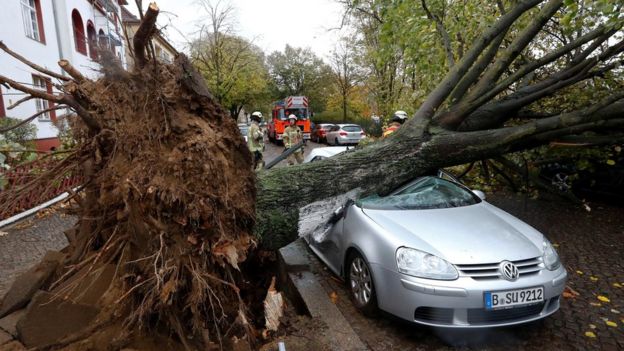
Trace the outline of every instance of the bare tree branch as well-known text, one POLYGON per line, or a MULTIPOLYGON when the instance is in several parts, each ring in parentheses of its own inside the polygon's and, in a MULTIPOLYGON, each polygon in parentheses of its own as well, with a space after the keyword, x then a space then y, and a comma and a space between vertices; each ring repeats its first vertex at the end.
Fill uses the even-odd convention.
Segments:
POLYGON ((0 40, 0 49, 1 49, 21 62, 29 66, 37 71, 47 75, 51 77, 56 78, 63 81, 69 81, 69 78, 44 68, 34 63, 20 55, 10 49, 0 40))
POLYGON ((11 110, 16 107, 25 102, 30 100, 34 98, 34 97, 29 95, 19 100, 7 107, 7 110, 11 110))
POLYGON ((60 109, 68 108, 66 107, 68 106, 60 105, 56 105, 56 106, 46 109, 39 111, 33 115, 13 125, 4 128, 0 128, 0 133, 5 133, 9 131, 13 130, 33 121, 34 119, 43 114, 60 109))
POLYGON ((58 63, 61 68, 66 72, 75 80, 79 83, 83 82, 86 78, 76 69, 71 64, 68 60, 63 59, 58 62, 58 63))

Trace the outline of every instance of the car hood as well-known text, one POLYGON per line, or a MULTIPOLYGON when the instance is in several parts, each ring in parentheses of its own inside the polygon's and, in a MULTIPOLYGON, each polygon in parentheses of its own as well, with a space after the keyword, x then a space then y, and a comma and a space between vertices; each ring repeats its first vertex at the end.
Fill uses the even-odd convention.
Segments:
POLYGON ((379 210, 363 209, 364 213, 376 223, 383 228, 387 235, 386 239, 394 243, 397 248, 403 246, 415 248, 438 256, 454 264, 470 264, 495 263, 505 260, 514 261, 542 256, 543 235, 525 223, 484 201, 474 205, 456 208, 417 210, 379 210))

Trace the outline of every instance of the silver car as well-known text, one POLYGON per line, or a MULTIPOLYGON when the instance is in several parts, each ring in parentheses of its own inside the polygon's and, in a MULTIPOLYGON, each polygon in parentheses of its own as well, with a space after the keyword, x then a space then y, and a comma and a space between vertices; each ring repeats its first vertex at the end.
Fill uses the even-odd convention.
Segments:
POLYGON ((329 146, 330 145, 358 144, 362 139, 366 138, 365 133, 361 126, 354 124, 337 124, 330 129, 326 134, 326 140, 329 146))
POLYGON ((517 218, 484 201, 485 195, 479 191, 472 191, 458 182, 439 174, 420 177, 383 197, 371 196, 348 202, 336 210, 322 235, 308 236, 306 240, 311 248, 332 271, 345 279, 355 304, 364 314, 373 315, 379 309, 409 321, 432 326, 465 328, 506 326, 534 321, 552 314, 558 310, 567 275, 554 248, 544 235, 517 218))

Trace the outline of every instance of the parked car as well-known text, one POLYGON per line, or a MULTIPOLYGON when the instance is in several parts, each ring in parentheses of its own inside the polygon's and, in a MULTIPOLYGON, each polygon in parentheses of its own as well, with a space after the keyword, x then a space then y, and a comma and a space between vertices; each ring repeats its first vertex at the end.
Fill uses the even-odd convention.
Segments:
POLYGON ((311 150, 309 154, 304 158, 304 163, 313 162, 319 161, 327 158, 332 157, 338 154, 349 150, 349 146, 329 146, 327 147, 318 147, 311 150))
MULTIPOLYGON (((602 201, 621 206, 624 206, 624 155, 614 153, 609 160, 591 157, 582 157, 571 152, 569 157, 555 157, 548 159, 536 160, 534 164, 538 170, 538 175, 541 179, 550 184, 557 190, 563 193, 569 192, 580 198, 602 201)), ((572 146, 565 146, 572 151, 572 146)))
POLYGON ((373 195, 348 202, 335 210, 322 236, 305 238, 311 249, 333 272, 345 280, 355 305, 363 314, 372 315, 379 309, 409 321, 437 327, 470 328, 507 326, 539 320, 556 312, 560 306, 560 297, 566 284, 567 274, 554 248, 545 236, 517 218, 486 202, 483 192, 468 189, 451 176, 443 172, 432 175, 421 176, 384 196, 373 195))
POLYGON ((335 124, 322 123, 320 124, 316 124, 313 129, 311 133, 311 140, 318 143, 322 143, 326 142, 326 134, 335 124))
POLYGON ((245 141, 246 143, 248 140, 248 131, 249 127, 247 124, 243 123, 239 123, 238 126, 239 130, 245 141))
POLYGON ((365 133, 361 126, 354 124, 339 124, 332 127, 326 134, 326 139, 328 144, 331 145, 357 144, 361 140, 366 137, 365 133))

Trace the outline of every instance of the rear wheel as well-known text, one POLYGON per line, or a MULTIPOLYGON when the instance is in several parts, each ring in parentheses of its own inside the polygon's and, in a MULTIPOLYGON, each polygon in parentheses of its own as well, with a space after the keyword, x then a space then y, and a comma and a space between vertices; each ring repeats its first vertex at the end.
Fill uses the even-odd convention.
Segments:
POLYGON ((350 256, 347 263, 347 275, 346 280, 349 287, 351 298, 357 308, 366 316, 373 317, 378 315, 378 310, 376 293, 370 268, 364 258, 358 252, 353 252, 350 256))

